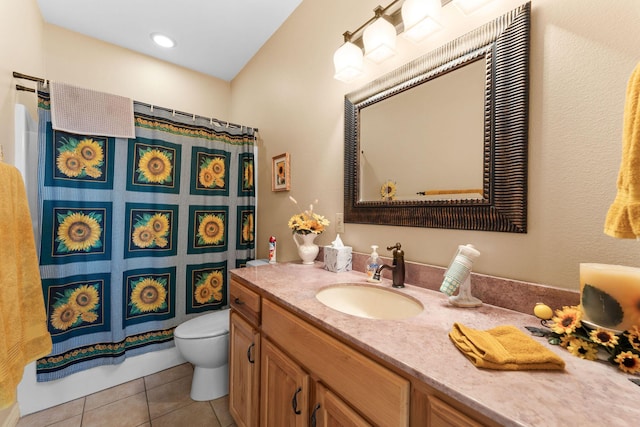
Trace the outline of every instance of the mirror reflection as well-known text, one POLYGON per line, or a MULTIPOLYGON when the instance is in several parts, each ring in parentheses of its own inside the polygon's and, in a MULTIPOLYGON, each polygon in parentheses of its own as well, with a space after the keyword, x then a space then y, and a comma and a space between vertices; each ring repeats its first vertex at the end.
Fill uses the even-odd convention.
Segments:
POLYGON ((423 200, 483 198, 484 148, 484 96, 486 76, 485 61, 474 61, 435 79, 427 81, 411 89, 381 100, 360 110, 360 172, 361 180, 360 201, 387 200, 423 200))

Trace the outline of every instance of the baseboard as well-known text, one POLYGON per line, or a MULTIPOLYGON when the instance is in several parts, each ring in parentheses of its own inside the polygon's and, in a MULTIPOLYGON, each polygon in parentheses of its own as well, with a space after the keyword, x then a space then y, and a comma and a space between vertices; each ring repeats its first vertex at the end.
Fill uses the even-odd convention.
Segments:
POLYGON ((13 405, 0 411, 0 427, 15 427, 18 422, 20 417, 20 413, 19 408, 17 403, 14 403, 13 405))

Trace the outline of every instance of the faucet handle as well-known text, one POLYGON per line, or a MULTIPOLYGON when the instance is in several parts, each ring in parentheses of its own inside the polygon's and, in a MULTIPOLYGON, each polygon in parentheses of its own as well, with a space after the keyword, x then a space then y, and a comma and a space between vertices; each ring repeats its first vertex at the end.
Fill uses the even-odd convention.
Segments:
POLYGON ((392 246, 388 246, 387 249, 389 251, 393 249, 394 250, 401 250, 401 243, 397 242, 396 244, 392 246))

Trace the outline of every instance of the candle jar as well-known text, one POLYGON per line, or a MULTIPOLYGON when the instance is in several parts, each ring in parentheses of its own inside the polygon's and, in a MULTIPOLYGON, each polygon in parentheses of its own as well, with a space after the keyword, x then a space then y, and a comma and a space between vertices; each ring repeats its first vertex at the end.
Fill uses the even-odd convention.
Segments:
POLYGON ((587 326, 607 328, 619 332, 627 330, 635 325, 640 326, 640 268, 617 265, 589 263, 580 263, 580 287, 581 307, 583 314, 583 321, 587 326))

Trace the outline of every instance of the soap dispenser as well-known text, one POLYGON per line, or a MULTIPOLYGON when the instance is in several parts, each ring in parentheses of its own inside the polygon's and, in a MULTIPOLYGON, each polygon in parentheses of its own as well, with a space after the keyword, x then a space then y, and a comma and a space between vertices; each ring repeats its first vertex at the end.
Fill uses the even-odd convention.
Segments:
POLYGON ((368 278, 372 278, 380 264, 379 256, 377 252, 378 245, 371 245, 372 252, 369 258, 367 259, 365 268, 368 278))

